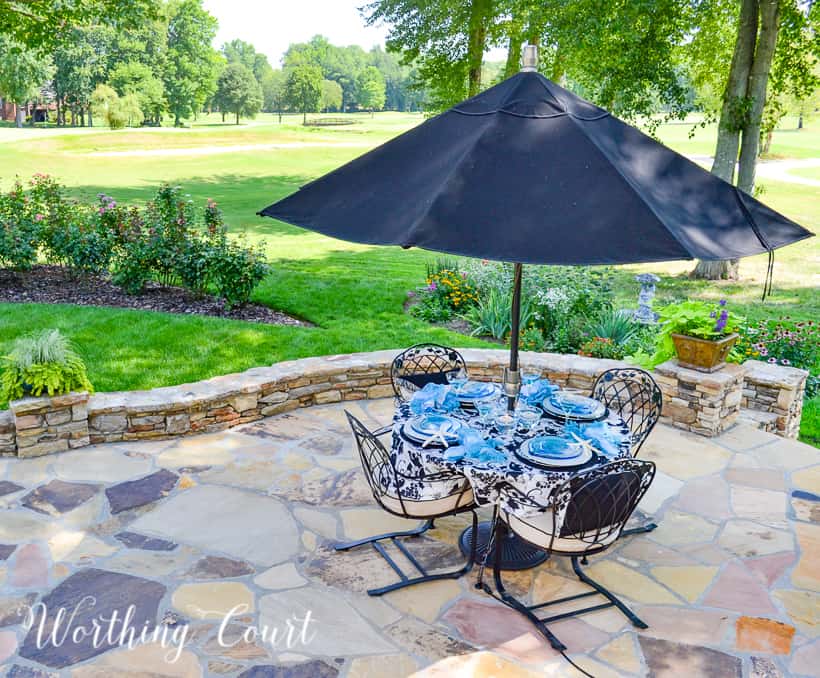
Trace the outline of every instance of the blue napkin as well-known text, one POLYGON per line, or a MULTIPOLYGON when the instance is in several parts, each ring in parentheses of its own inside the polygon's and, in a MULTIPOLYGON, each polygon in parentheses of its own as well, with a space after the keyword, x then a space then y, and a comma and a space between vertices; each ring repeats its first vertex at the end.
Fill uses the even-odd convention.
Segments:
POLYGON ((591 441, 594 446, 609 457, 617 457, 620 453, 620 446, 629 437, 618 429, 608 425, 605 421, 600 421, 582 426, 583 437, 591 441))
POLYGON ((410 408, 413 413, 417 415, 432 412, 450 412, 460 408, 460 403, 451 386, 432 383, 428 383, 425 387, 416 392, 412 397, 410 401, 410 408))
POLYGON ((459 461, 465 458, 478 463, 497 462, 505 462, 506 456, 496 448, 502 447, 500 441, 492 438, 486 439, 474 430, 467 430, 462 436, 461 444, 450 448, 444 454, 445 459, 452 461, 459 461))
POLYGON ((520 393, 521 399, 528 404, 540 404, 547 397, 560 388, 547 379, 539 379, 530 384, 522 385, 520 393))

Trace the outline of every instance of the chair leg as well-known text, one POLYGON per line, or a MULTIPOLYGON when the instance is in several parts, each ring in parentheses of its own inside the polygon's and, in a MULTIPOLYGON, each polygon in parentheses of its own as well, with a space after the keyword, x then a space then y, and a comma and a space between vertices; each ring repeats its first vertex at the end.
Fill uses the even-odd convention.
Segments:
POLYGON ((434 526, 432 519, 426 521, 420 526, 413 530, 382 534, 366 538, 351 542, 337 544, 334 547, 336 551, 343 551, 351 549, 364 544, 377 542, 384 539, 390 539, 398 537, 408 537, 417 536, 422 534, 434 526))
POLYGON ((648 533, 656 529, 658 525, 653 522, 645 525, 633 528, 622 530, 621 536, 628 536, 637 534, 648 533))
POLYGON ((634 626, 641 629, 645 629, 649 626, 639 618, 619 599, 607 589, 590 578, 581 568, 577 556, 573 556, 571 560, 573 569, 575 573, 581 581, 594 589, 606 598, 625 615, 634 626))
POLYGON ((418 536, 433 527, 433 519, 428 520, 421 526, 415 530, 378 535, 373 537, 339 545, 334 548, 338 551, 348 550, 357 546, 369 543, 390 566, 400 578, 398 582, 382 587, 371 589, 366 592, 371 596, 380 596, 392 591, 422 583, 447 579, 457 579, 468 573, 472 568, 476 558, 477 542, 477 527, 478 521, 477 514, 472 510, 473 532, 470 555, 464 566, 455 571, 433 574, 428 574, 423 566, 398 538, 418 536), (385 539, 390 539, 393 544, 422 575, 411 578, 407 576, 393 559, 380 542, 385 539))
MULTIPOLYGON (((531 622, 546 639, 554 649, 560 652, 565 651, 567 648, 549 629, 546 624, 533 613, 531 608, 525 605, 512 595, 507 592, 503 584, 500 566, 500 549, 496 549, 496 555, 493 570, 494 583, 497 591, 503 602, 523 615, 531 622)), ((505 529, 500 520, 496 528, 495 537, 497 541, 504 537, 503 533, 505 529)))

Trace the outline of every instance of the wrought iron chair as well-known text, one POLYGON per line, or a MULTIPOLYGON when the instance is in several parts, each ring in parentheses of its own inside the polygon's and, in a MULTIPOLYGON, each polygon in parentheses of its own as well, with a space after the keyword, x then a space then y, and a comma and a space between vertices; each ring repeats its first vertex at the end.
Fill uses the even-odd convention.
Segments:
MULTIPOLYGON (((503 538, 507 530, 512 530, 516 535, 553 555, 570 557, 573 570, 578 579, 593 590, 586 592, 528 606, 517 599, 504 588, 498 560, 494 565, 495 597, 527 617, 546 638, 555 650, 564 651, 567 647, 547 628, 550 622, 616 606, 636 628, 647 628, 646 624, 612 593, 589 577, 581 568, 581 564, 587 564, 587 556, 602 552, 618 539, 627 521, 654 478, 655 466, 652 462, 634 459, 623 459, 581 472, 566 481, 554 491, 549 507, 544 507, 544 512, 526 519, 501 511, 496 522, 495 539, 503 538), (537 617, 536 611, 554 605, 565 603, 595 595, 605 598, 606 602, 545 617, 537 617), (558 518, 561 510, 565 511, 563 521, 558 518)), ((490 588, 479 579, 479 586, 492 595, 490 588)))
POLYGON ((472 512, 473 536, 478 533, 473 492, 465 476, 448 473, 444 473, 422 479, 410 478, 398 472, 387 450, 375 434, 369 430, 354 416, 346 411, 357 445, 364 473, 376 501, 385 511, 403 518, 425 520, 417 529, 383 534, 335 546, 336 551, 344 551, 369 543, 387 562, 400 578, 398 582, 382 587, 368 590, 368 595, 375 596, 416 584, 444 579, 456 579, 469 572, 475 560, 476 541, 474 536, 467 562, 459 570, 430 574, 402 542, 401 538, 419 536, 434 526, 434 519, 468 511, 472 512), (421 575, 410 578, 391 557, 381 542, 388 539, 418 571, 421 575), (419 498, 422 489, 425 495, 435 498, 419 498))
MULTIPOLYGON (((595 382, 590 396, 602 402, 611 410, 615 411, 624 421, 631 431, 633 456, 637 456, 641 447, 657 423, 662 411, 662 392, 650 374, 643 370, 635 368, 615 368, 602 373, 595 382)), ((626 536, 650 532, 657 528, 657 524, 652 521, 644 525, 624 530, 622 534, 626 536)))
POLYGON ((637 456, 642 445, 657 423, 662 411, 662 391, 649 373, 637 368, 617 368, 608 370, 599 376, 592 387, 591 397, 603 403, 611 410, 615 411, 624 421, 631 431, 633 456, 637 456))
POLYGON ((405 350, 394 359, 391 368, 391 380, 396 397, 402 401, 408 400, 413 394, 429 383, 435 383, 444 384, 448 383, 448 374, 462 370, 466 371, 466 364, 460 353, 455 349, 432 343, 421 343, 413 346, 405 350))

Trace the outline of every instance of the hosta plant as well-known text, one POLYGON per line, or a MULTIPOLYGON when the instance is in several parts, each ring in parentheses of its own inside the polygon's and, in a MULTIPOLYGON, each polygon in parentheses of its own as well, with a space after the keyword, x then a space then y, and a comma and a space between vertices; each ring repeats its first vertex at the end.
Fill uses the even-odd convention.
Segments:
POLYGON ((84 362, 71 346, 68 340, 58 330, 54 329, 19 338, 13 345, 10 353, 2 358, 2 374, 0 374, 0 401, 8 401, 18 399, 28 395, 39 396, 45 395, 52 396, 64 394, 73 391, 92 391, 93 387, 88 379, 84 362))

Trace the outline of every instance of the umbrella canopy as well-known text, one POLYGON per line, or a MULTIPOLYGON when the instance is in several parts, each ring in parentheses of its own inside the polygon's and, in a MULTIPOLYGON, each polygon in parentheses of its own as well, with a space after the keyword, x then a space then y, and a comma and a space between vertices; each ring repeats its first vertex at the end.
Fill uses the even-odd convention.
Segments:
POLYGON ((810 232, 672 150, 537 73, 523 71, 337 169, 259 213, 341 239, 370 244, 399 245, 496 260, 540 264, 612 264, 689 259, 720 260, 758 254, 812 236, 810 232))

